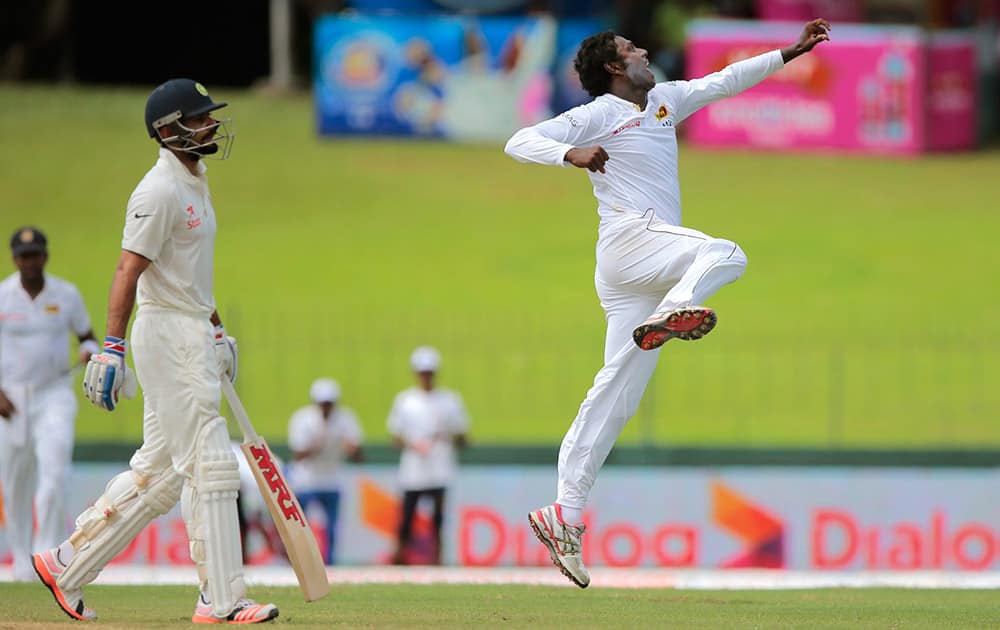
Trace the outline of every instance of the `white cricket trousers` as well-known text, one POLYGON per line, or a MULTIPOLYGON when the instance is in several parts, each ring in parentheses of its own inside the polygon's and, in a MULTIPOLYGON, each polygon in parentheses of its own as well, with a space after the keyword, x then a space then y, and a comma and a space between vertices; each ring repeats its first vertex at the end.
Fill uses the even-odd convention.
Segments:
MULTIPOLYGON (((212 327, 207 314, 188 314, 143 306, 139 310, 131 332, 134 365, 144 398, 143 443, 129 461, 134 474, 117 475, 110 483, 103 500, 113 502, 137 490, 139 501, 124 501, 120 518, 98 531, 96 544, 80 548, 59 580, 67 588, 79 587, 93 580, 103 568, 156 514, 163 514, 179 500, 188 534, 190 555, 195 564, 203 593, 207 592, 214 616, 225 616, 245 593, 236 502, 239 485, 239 470, 224 419, 219 416, 221 392, 212 327), (141 480, 154 480, 147 487, 141 480)), ((76 520, 81 531, 103 518, 100 509, 90 508, 76 520)))
POLYGON ((561 445, 558 464, 558 504, 579 509, 585 507, 597 475, 625 424, 635 413, 658 360, 660 349, 644 352, 633 342, 633 330, 652 314, 684 306, 701 305, 721 287, 738 279, 746 268, 747 258, 736 242, 711 237, 695 230, 667 224, 653 216, 651 210, 644 214, 625 210, 613 216, 602 217, 596 251, 595 286, 607 319, 605 363, 598 373, 561 445))
POLYGON ((142 387, 144 400, 143 443, 131 458, 130 467, 140 475, 153 476, 171 466, 189 480, 193 477, 196 454, 196 440, 202 426, 220 415, 221 390, 216 363, 212 326, 207 316, 143 307, 138 312, 131 333, 131 349, 137 377, 142 387))
POLYGON ((48 386, 37 388, 29 386, 7 385, 3 389, 18 410, 10 420, 0 419, 0 485, 2 489, 7 539, 13 555, 14 580, 35 580, 30 554, 55 547, 64 539, 69 528, 66 511, 66 497, 68 493, 78 403, 73 391, 71 380, 68 376, 48 386), (37 518, 37 532, 32 533, 37 518))

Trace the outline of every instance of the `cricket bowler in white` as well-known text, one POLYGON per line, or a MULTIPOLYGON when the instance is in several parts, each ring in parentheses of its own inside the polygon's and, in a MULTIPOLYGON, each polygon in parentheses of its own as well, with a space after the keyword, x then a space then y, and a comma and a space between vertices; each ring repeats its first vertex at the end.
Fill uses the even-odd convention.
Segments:
POLYGON ((74 370, 69 365, 70 345, 68 332, 80 340, 77 366, 85 364, 92 354, 100 351, 92 332, 90 319, 78 289, 70 282, 43 272, 48 259, 47 237, 39 228, 27 226, 16 230, 11 238, 11 252, 17 272, 0 281, 0 485, 2 489, 7 538, 13 554, 13 576, 16 581, 29 581, 35 578, 31 560, 32 552, 53 547, 66 535, 66 499, 70 476, 78 402, 72 384, 74 370), (37 531, 33 534, 33 522, 37 517, 37 531))
POLYGON ((559 569, 578 586, 586 588, 591 580, 582 560, 583 511, 597 475, 626 422, 635 414, 658 359, 660 345, 673 338, 695 340, 712 331, 717 315, 702 304, 721 287, 740 278, 748 261, 738 244, 682 227, 676 125, 706 105, 749 89, 828 38, 829 22, 820 18, 807 23, 796 44, 732 64, 720 71, 696 80, 657 83, 648 67, 647 51, 609 30, 583 40, 574 64, 583 86, 595 100, 533 126, 517 131, 506 144, 505 152, 519 161, 588 169, 600 215, 596 253, 595 286, 607 319, 605 361, 561 445, 558 463, 558 486, 556 503, 529 513, 529 523, 559 569))
POLYGON ((227 336, 216 311, 213 290, 213 254, 216 225, 203 156, 227 157, 232 137, 229 119, 216 120, 211 113, 227 104, 214 102, 201 84, 189 79, 172 79, 155 88, 147 100, 145 115, 147 133, 160 144, 158 160, 136 187, 128 201, 121 252, 110 291, 104 352, 91 357, 84 378, 85 395, 98 407, 114 411, 120 395, 135 395, 135 378, 126 365, 126 331, 134 304, 138 308, 130 336, 136 374, 143 387, 143 443, 130 460, 130 469, 111 479, 103 495, 78 517, 73 535, 57 547, 33 557, 34 569, 66 615, 82 621, 96 618, 95 612, 84 605, 82 589, 154 518, 169 511, 180 500, 200 587, 192 622, 241 624, 267 621, 279 615, 274 604, 260 605, 246 597, 236 502, 241 477, 224 418, 220 417, 221 377, 235 380, 237 368, 236 340, 227 336))

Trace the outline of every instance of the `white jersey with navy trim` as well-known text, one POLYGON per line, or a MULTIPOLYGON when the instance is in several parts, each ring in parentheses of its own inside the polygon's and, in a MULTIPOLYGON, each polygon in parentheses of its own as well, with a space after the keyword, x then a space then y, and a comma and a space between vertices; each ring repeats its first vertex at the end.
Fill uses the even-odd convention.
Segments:
POLYGON ((601 217, 610 215, 621 209, 645 212, 652 209, 657 217, 671 225, 681 225, 681 201, 678 177, 678 151, 675 126, 709 103, 740 93, 784 67, 781 51, 775 50, 731 65, 720 71, 695 80, 658 83, 649 92, 645 110, 630 102, 608 93, 553 118, 515 132, 507 144, 504 151, 519 161, 565 166, 564 155, 574 147, 602 146, 609 156, 604 173, 589 172, 601 217))

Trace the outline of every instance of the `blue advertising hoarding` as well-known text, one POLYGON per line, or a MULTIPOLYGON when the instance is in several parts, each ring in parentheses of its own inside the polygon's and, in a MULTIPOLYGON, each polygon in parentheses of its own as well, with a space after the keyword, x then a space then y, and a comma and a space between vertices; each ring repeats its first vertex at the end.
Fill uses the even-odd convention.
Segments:
POLYGON ((469 141, 500 141, 517 129, 540 121, 588 99, 572 71, 572 58, 581 39, 600 29, 595 20, 573 20, 559 24, 551 17, 496 17, 385 15, 330 15, 317 21, 314 41, 315 69, 314 84, 319 134, 411 135, 469 141))
POLYGON ((553 69, 554 87, 552 110, 557 114, 583 103, 588 102, 591 98, 580 85, 578 76, 574 68, 574 62, 580 44, 585 38, 598 32, 605 28, 598 19, 566 19, 559 22, 556 43, 556 52, 553 69))

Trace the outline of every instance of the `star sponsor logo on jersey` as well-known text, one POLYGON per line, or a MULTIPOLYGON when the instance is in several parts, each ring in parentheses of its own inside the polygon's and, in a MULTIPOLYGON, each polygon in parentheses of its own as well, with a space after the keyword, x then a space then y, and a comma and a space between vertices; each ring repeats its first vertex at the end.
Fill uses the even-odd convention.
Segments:
POLYGON ((193 205, 189 205, 185 211, 190 218, 186 222, 188 230, 191 230, 200 226, 202 222, 201 218, 195 216, 195 211, 193 205))
POLYGON ((614 136, 618 134, 631 128, 635 128, 641 125, 641 119, 637 119, 622 125, 613 131, 610 135, 614 136))

